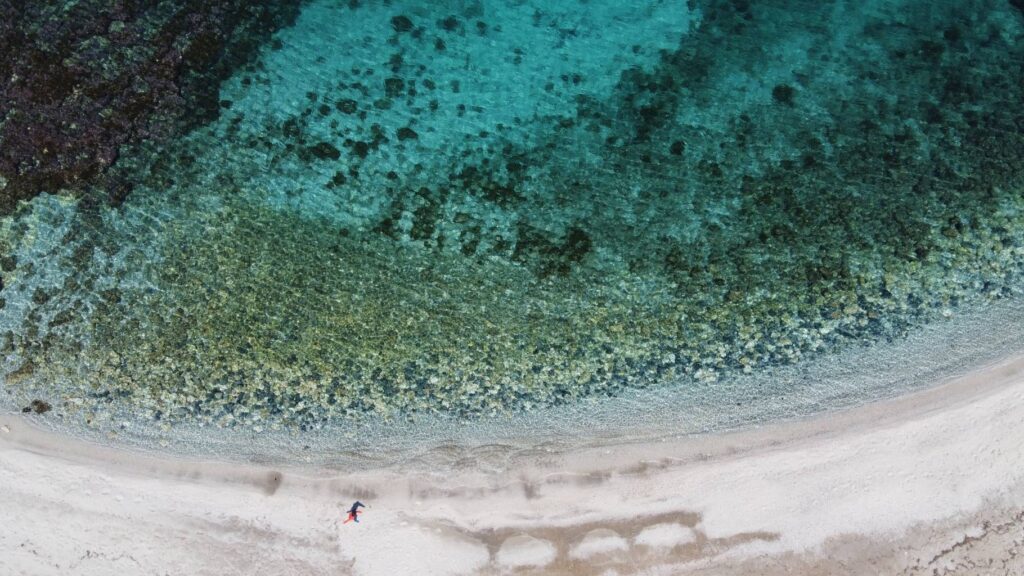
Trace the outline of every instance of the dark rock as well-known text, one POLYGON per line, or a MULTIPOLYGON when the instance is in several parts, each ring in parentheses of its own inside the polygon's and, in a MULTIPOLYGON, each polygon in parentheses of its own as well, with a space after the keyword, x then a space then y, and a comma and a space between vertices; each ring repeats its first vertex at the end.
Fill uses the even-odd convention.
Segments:
POLYGON ((352 99, 343 99, 338 101, 335 105, 338 110, 346 114, 352 114, 356 112, 358 106, 356 101, 352 99))
POLYGON ((932 104, 928 103, 925 107, 924 112, 924 118, 927 123, 932 124, 941 124, 944 120, 944 116, 940 108, 932 104))
POLYGON ((410 237, 416 240, 426 240, 432 237, 439 217, 439 211, 437 206, 432 203, 428 202, 415 210, 413 216, 413 225, 410 231, 410 237))
POLYGON ((418 139, 418 134, 412 129, 408 127, 402 127, 397 130, 397 136, 398 140, 402 141, 412 139, 418 139))
POLYGON ((673 142, 670 146, 669 150, 672 155, 682 155, 685 150, 685 141, 678 140, 673 142))
POLYGON ((325 142, 321 142, 308 148, 308 152, 317 158, 324 160, 336 160, 340 158, 340 151, 332 144, 325 142))
POLYGON ((352 149, 353 153, 360 158, 366 158, 368 154, 369 150, 369 144, 365 142, 361 141, 353 142, 352 149))
POLYGON ((285 121, 282 125, 282 131, 283 135, 289 138, 298 138, 301 134, 301 129, 298 123, 298 119, 293 117, 285 121))
POLYGON ((388 65, 392 72, 397 73, 399 69, 403 66, 404 62, 403 56, 399 53, 394 53, 389 58, 388 65))
POLYGON ((235 68, 252 60, 261 46, 275 30, 294 21, 302 0, 252 3, 245 0, 155 0, 151 2, 116 0, 81 0, 71 3, 0 1, 0 116, 0 175, 8 182, 0 192, 0 212, 9 212, 19 200, 30 199, 40 192, 62 189, 81 191, 116 162, 122 146, 144 141, 156 145, 214 118, 220 113, 219 85, 235 68))
POLYGON ((572 227, 566 235, 562 248, 569 260, 573 262, 579 262, 592 250, 592 243, 588 235, 580 227, 572 227))
POLYGON ((37 287, 33 293, 32 297, 32 301, 36 304, 41 306, 45 304, 50 300, 51 296, 46 291, 41 288, 37 287))
POLYGON ((392 27, 396 32, 401 33, 408 32, 412 30, 414 26, 411 20, 407 17, 403 15, 392 17, 391 22, 392 27))
POLYGON ((47 402, 41 400, 35 399, 30 404, 30 406, 23 409, 23 412, 27 412, 31 411, 37 414, 42 414, 47 412, 51 410, 52 406, 47 402))
POLYGON ((404 91, 405 83, 403 79, 398 77, 392 77, 385 79, 384 84, 386 97, 393 98, 400 97, 404 91))
POLYGON ((450 15, 439 22, 440 27, 447 31, 451 32, 456 30, 460 27, 460 22, 458 18, 454 15, 450 15))
POLYGON ((593 243, 589 236, 582 228, 574 226, 569 229, 560 243, 549 237, 546 232, 522 223, 517 228, 518 238, 512 256, 513 260, 536 266, 536 272, 541 277, 556 275, 564 276, 570 272, 574 265, 579 263, 593 250, 593 243))
POLYGON ((792 105, 796 91, 790 86, 785 84, 779 84, 774 87, 772 91, 772 97, 776 102, 787 105, 792 105))
POLYGON ((917 53, 925 60, 934 64, 939 62, 945 50, 945 46, 941 43, 929 40, 921 42, 917 53))

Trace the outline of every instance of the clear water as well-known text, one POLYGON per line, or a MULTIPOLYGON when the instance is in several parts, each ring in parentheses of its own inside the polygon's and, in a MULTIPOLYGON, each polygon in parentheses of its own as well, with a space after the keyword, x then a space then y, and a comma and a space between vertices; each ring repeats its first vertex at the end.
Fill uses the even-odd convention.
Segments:
MULTIPOLYGON (((55 408, 44 417, 99 431, 209 429, 334 433, 343 446, 358 444, 353 433, 386 423, 535 429, 597 411, 691 432, 825 409, 887 394, 913 379, 850 376, 806 396, 779 372, 908 341, 932 322, 994 310, 1004 329, 1020 314, 1003 300, 1020 292, 1024 253, 1022 11, 1006 0, 941 1, 540 1, 346 2, 314 0, 293 27, 279 31, 257 62, 223 83, 220 117, 168 146, 127 150, 115 168, 136 185, 125 203, 115 207, 53 194, 40 196, 3 221, 4 267, 0 335, 4 358, 3 402, 16 409, 42 399, 55 408)), ((610 416, 589 422, 615 436, 629 420, 610 416)))

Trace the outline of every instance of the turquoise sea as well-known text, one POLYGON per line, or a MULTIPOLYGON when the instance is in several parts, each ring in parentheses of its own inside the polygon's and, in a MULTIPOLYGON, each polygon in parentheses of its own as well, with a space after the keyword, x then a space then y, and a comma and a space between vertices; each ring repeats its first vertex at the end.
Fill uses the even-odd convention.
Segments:
POLYGON ((1013 349, 1023 341, 1024 199, 1024 8, 1018 0, 638 0, 446 0, 437 2, 309 0, 291 25, 279 29, 219 85, 219 111, 171 141, 127 144, 109 171, 132 187, 117 203, 88 192, 44 191, 0 219, 0 403, 57 426, 174 444, 238 433, 357 450, 398 429, 437 438, 508 436, 520 431, 609 438, 644 432, 696 433, 832 409, 898 393, 1013 349))

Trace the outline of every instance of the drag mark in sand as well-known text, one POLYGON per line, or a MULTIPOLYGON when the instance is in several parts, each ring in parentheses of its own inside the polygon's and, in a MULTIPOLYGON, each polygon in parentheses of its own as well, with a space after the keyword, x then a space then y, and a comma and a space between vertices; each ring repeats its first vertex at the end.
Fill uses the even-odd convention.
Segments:
POLYGON ((475 551, 484 546, 490 561, 477 567, 481 574, 501 573, 501 569, 544 569, 545 573, 586 575, 607 573, 609 569, 618 574, 629 574, 653 562, 686 562, 712 558, 753 542, 772 542, 778 540, 779 534, 761 531, 743 532, 721 537, 711 537, 701 529, 701 515, 694 512, 683 511, 649 515, 642 518, 607 519, 564 526, 507 527, 474 531, 460 528, 445 520, 416 522, 422 535, 430 534, 455 539, 467 546, 472 543, 475 551))

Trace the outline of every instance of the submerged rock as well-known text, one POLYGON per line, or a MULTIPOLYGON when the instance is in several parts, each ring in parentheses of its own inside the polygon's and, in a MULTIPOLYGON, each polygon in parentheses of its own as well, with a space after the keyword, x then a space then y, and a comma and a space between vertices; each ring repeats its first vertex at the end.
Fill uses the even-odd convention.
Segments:
POLYGON ((408 32, 412 30, 414 26, 411 20, 407 17, 403 15, 399 15, 391 18, 391 24, 394 31, 399 33, 408 32))
POLYGON ((336 160, 340 158, 340 151, 332 144, 325 142, 320 142, 308 148, 308 152, 315 157, 322 160, 327 160, 329 159, 336 160))
POLYGON ((22 410, 23 413, 31 413, 42 414, 50 411, 52 407, 49 403, 41 400, 36 399, 31 402, 29 406, 24 407, 22 410))
POLYGON ((779 84, 774 87, 772 91, 772 96, 775 101, 781 104, 792 105, 796 91, 791 86, 784 84, 779 84))

